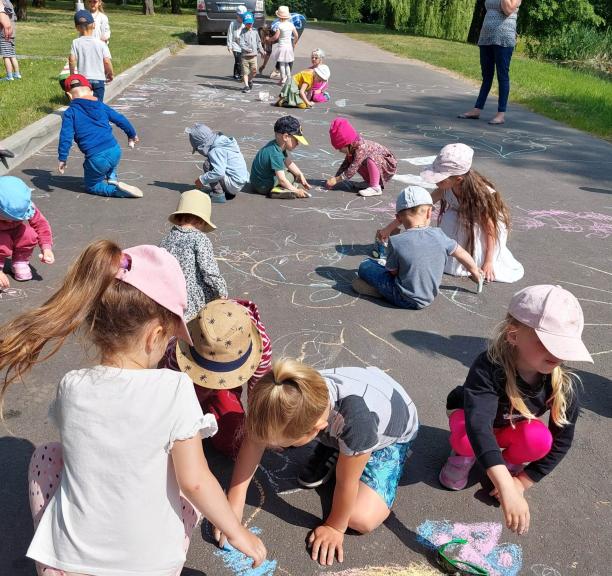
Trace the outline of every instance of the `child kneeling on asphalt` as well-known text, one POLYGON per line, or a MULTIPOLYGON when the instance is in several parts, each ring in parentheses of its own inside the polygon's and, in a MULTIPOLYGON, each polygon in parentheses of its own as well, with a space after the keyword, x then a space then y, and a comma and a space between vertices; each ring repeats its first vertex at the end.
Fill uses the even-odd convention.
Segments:
MULTIPOLYGON (((249 396, 245 436, 237 458, 228 494, 228 500, 237 518, 242 519, 248 487, 266 448, 278 449, 303 446, 318 437, 321 442, 298 479, 303 487, 313 488, 321 485, 335 474, 336 480, 330 514, 307 537, 312 559, 323 565, 332 565, 335 556, 342 563, 344 535, 348 527, 360 533, 367 533, 377 528, 389 515, 410 449, 418 429, 418 419, 415 405, 401 385, 378 368, 341 368, 318 371, 295 360, 285 359, 274 363, 272 371, 265 375, 253 389, 249 396)), ((223 535, 215 529, 215 537, 223 544, 223 535)))
POLYGON ((311 187, 303 174, 291 157, 290 152, 300 144, 309 145, 303 134, 299 120, 292 116, 285 116, 278 119, 274 124, 275 139, 269 142, 257 152, 251 167, 250 183, 254 192, 273 198, 305 198, 311 195, 307 192, 311 187), (294 184, 297 179, 298 185, 294 184), (300 188, 299 184, 305 188, 300 188))
POLYGON ((399 307, 409 309, 421 309, 430 305, 438 293, 447 259, 452 256, 460 262, 470 271, 472 280, 478 284, 481 272, 468 252, 455 241, 450 239, 438 228, 430 227, 433 202, 430 193, 423 188, 416 186, 409 186, 400 193, 396 202, 396 219, 406 228, 404 233, 389 236, 388 254, 385 265, 371 259, 362 262, 358 271, 358 278, 353 281, 353 288, 357 293, 385 299, 399 307))
POLYGON ((29 264, 34 248, 38 244, 41 250, 40 259, 43 263, 50 264, 54 263, 54 255, 52 251, 52 233, 49 223, 40 211, 31 201, 31 190, 22 179, 12 176, 1 176, 0 181, 0 290, 8 288, 9 284, 8 278, 3 271, 4 264, 7 257, 11 257, 14 278, 18 281, 27 281, 32 279, 32 271, 29 264))
POLYGON ((90 83, 83 75, 72 74, 64 82, 64 87, 71 102, 63 115, 58 147, 59 173, 64 174, 70 149, 74 140, 85 157, 83 165, 84 171, 85 188, 89 193, 106 197, 139 198, 143 196, 142 191, 137 187, 118 181, 117 169, 121 156, 121 149, 113 134, 111 124, 115 124, 124 131, 128 138, 128 145, 133 148, 134 144, 139 141, 134 127, 125 117, 94 97, 90 83))
POLYGON ((203 168, 203 173, 195 182, 195 186, 209 194, 212 202, 217 203, 223 203, 234 198, 249 181, 249 173, 245 161, 238 144, 234 138, 226 136, 220 132, 215 132, 204 124, 197 123, 192 127, 187 129, 193 153, 198 152, 204 157, 203 168), (210 191, 205 187, 209 187, 210 191))

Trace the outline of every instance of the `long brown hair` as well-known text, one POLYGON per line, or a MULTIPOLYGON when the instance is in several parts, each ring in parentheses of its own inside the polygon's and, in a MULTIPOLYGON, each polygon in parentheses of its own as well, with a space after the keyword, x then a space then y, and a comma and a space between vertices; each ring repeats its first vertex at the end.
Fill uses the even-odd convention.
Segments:
POLYGON ((0 390, 0 407, 7 389, 14 381, 23 379, 33 366, 50 358, 60 349, 68 337, 80 328, 86 329, 86 335, 99 351, 109 355, 125 350, 148 322, 156 318, 168 333, 173 333, 180 319, 170 311, 155 302, 139 290, 115 278, 121 264, 122 250, 118 245, 108 240, 99 240, 90 244, 71 266, 59 290, 41 306, 18 316, 8 323, 0 327, 0 372, 5 371, 0 390), (51 344, 50 351, 41 357, 43 349, 47 344, 51 344))
MULTIPOLYGON (((489 222, 493 224, 495 236, 499 237, 500 221, 504 224, 509 233, 511 225, 510 215, 508 207, 497 190, 495 184, 475 170, 471 169, 462 177, 461 188, 461 196, 458 211, 460 224, 464 229, 467 240, 466 250, 474 257, 475 239, 475 225, 480 225, 486 232, 489 222)), ((448 203, 442 199, 440 208, 439 221, 448 207, 448 203)))
MULTIPOLYGON (((535 415, 530 412, 523 399, 517 384, 516 355, 516 348, 509 343, 507 337, 509 330, 516 329, 524 325, 509 314, 504 321, 499 324, 488 348, 488 356, 491 361, 502 368, 505 376, 505 391, 511 403, 511 411, 515 410, 527 419, 536 419, 535 415)), ((578 377, 561 366, 556 366, 551 375, 552 394, 547 400, 550 409, 553 422, 559 427, 569 423, 566 412, 571 400, 575 393, 574 378, 578 377)))
POLYGON ((296 440, 311 432, 329 404, 329 394, 326 382, 318 371, 296 360, 290 359, 281 359, 273 364, 272 370, 261 379, 249 394, 246 432, 251 439, 267 444, 280 437, 292 440, 296 440))

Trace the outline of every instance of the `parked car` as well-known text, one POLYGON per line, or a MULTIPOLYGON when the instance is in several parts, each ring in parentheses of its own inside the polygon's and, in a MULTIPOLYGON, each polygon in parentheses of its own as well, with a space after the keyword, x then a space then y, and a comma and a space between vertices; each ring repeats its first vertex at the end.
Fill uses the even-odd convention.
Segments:
POLYGON ((263 26, 265 21, 264 0, 197 0, 197 35, 199 44, 207 44, 213 35, 225 35, 227 31, 229 24, 236 16, 236 9, 241 5, 246 6, 248 10, 254 14, 255 20, 255 27, 259 28, 263 26))

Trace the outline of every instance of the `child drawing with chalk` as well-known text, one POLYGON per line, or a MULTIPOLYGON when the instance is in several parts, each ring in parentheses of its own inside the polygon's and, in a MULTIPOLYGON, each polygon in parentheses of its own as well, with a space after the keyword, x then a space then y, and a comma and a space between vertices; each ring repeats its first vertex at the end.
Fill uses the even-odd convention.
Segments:
POLYGON ((30 505, 36 530, 26 555, 36 561, 38 574, 48 576, 69 574, 158 575, 180 575, 192 533, 201 513, 227 534, 231 544, 253 559, 255 567, 263 562, 267 552, 259 539, 240 524, 207 464, 202 447, 202 437, 216 433, 215 417, 203 414, 194 391, 192 380, 185 374, 156 368, 172 335, 193 344, 183 318, 187 300, 185 281, 178 263, 166 250, 153 246, 138 246, 123 250, 110 240, 99 240, 86 247, 68 272, 59 290, 43 305, 20 315, 0 328, 0 371, 4 374, 0 402, 11 384, 25 377, 36 364, 58 352, 67 338, 82 330, 97 352, 97 365, 68 372, 60 382, 49 412, 62 440, 41 445, 33 453, 28 474, 30 505))
POLYGON ((48 221, 36 206, 31 202, 31 190, 22 179, 12 176, 1 176, 0 181, 0 290, 9 288, 9 281, 7 276, 3 271, 6 258, 11 258, 14 278, 18 281, 27 281, 32 279, 32 271, 29 263, 34 249, 38 245, 41 252, 39 256, 41 261, 46 264, 53 264, 55 259, 52 249, 53 240, 51 228, 48 221))
POLYGON ((262 322, 256 304, 246 300, 219 299, 209 303, 200 310, 196 318, 190 321, 187 326, 193 342, 193 347, 180 339, 172 338, 159 367, 185 372, 194 382, 196 394, 204 412, 213 414, 217 422, 218 431, 210 440, 216 450, 231 458, 235 458, 244 432, 245 413, 241 398, 243 384, 250 391, 270 368, 272 351, 271 341, 262 322))
POLYGON ((329 133, 332 146, 344 154, 345 158, 334 177, 329 178, 326 182, 327 188, 332 188, 346 181, 362 196, 367 197, 381 195, 385 184, 395 175, 397 168, 397 160, 390 150, 378 143, 362 138, 347 119, 339 117, 333 120, 330 126, 329 133), (363 183, 356 183, 350 182, 351 178, 358 173, 363 179, 363 183))
POLYGON ((203 166, 203 172, 195 182, 196 187, 208 193, 213 203, 223 203, 234 198, 242 189, 249 180, 249 174, 244 157, 235 138, 226 136, 220 132, 216 132, 204 124, 197 123, 192 127, 186 129, 192 149, 192 153, 198 152, 204 157, 203 166))
POLYGON ((202 307, 207 303, 219 298, 228 298, 227 286, 215 259, 212 244, 206 233, 216 229, 211 218, 211 201, 209 195, 199 190, 195 189, 182 193, 177 209, 167 218, 173 226, 160 243, 160 247, 165 249, 178 261, 186 280, 187 288, 187 305, 184 318, 188 322, 197 316, 202 307))
POLYGON ((274 128, 275 138, 258 151, 252 163, 250 178, 251 189, 256 193, 279 199, 311 197, 308 191, 311 187, 304 175, 292 158, 291 151, 295 150, 299 144, 309 145, 303 134, 299 120, 292 116, 284 116, 275 121, 274 128))
POLYGON ((433 203, 430 193, 422 187, 410 186, 400 192, 396 202, 396 220, 404 226, 405 232, 390 236, 385 264, 368 258, 360 264, 358 271, 358 278, 353 281, 353 288, 357 293, 379 298, 383 298, 399 307, 409 309, 421 309, 430 305, 437 296, 445 267, 449 259, 454 258, 463 264, 470 273, 472 281, 478 283, 481 276, 481 272, 468 252, 441 230, 430 226, 433 203))
MULTIPOLYGON (((312 559, 323 565, 332 565, 335 558, 341 563, 344 557, 343 546, 345 532, 349 528, 363 534, 373 531, 388 517, 418 426, 417 412, 414 404, 402 386, 378 368, 341 368, 318 371, 295 360, 285 359, 273 364, 273 368, 253 389, 249 397, 245 436, 237 458, 228 494, 231 507, 237 517, 242 519, 248 487, 266 448, 281 449, 306 445, 317 438, 319 442, 310 461, 297 478, 301 485, 308 488, 318 487, 335 476, 336 480, 330 514, 307 537, 312 559)), ((214 533, 222 546, 224 541, 223 531, 218 525, 214 533)))
POLYGON ((584 320, 579 302, 570 292, 554 285, 537 285, 520 290, 511 299, 506 317, 497 329, 487 351, 480 354, 473 363, 464 384, 452 390, 447 399, 449 417, 451 454, 439 475, 440 484, 451 490, 460 490, 466 487, 471 468, 478 461, 494 485, 491 495, 500 501, 507 527, 518 534, 526 533, 530 524, 530 511, 524 492, 554 470, 570 449, 579 412, 579 404, 575 388, 575 376, 562 365, 564 361, 593 361, 582 340, 584 320), (549 412, 547 426, 540 418, 549 412))
MULTIPOLYGON (((431 166, 420 174, 423 179, 438 186, 432 194, 434 204, 440 202, 438 225, 449 237, 454 239, 467 250, 483 271, 485 280, 512 283, 521 279, 524 274, 524 268, 514 257, 507 246, 508 235, 511 223, 509 209, 493 183, 472 167, 474 150, 463 143, 455 143, 443 147, 431 166)), ((450 259, 445 268, 445 273, 456 276, 466 276, 470 273, 461 262, 450 259)), ((392 223, 378 232, 377 237, 384 240, 392 230, 398 228, 398 222, 392 223)))

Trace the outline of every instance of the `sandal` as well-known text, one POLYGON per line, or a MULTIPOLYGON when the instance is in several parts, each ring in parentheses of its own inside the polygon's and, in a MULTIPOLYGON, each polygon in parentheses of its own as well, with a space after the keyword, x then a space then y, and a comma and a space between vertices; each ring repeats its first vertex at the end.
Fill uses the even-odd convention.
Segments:
POLYGON ((477 116, 464 113, 465 114, 460 114, 456 117, 462 119, 466 119, 479 120, 481 116, 477 116))
POLYGON ((492 120, 491 120, 487 123, 490 125, 501 125, 505 123, 505 120, 498 121, 492 120))

